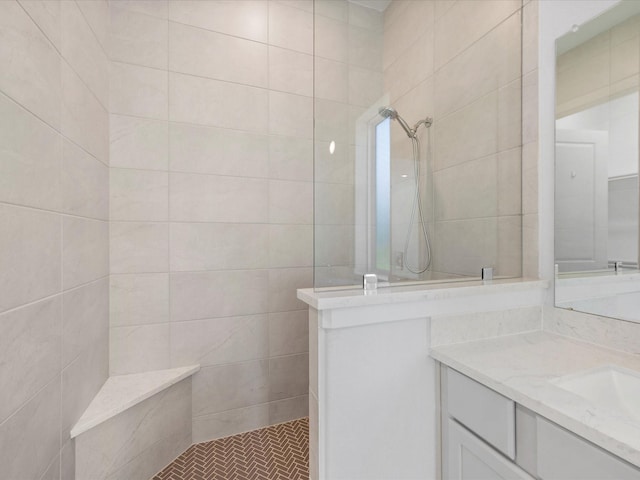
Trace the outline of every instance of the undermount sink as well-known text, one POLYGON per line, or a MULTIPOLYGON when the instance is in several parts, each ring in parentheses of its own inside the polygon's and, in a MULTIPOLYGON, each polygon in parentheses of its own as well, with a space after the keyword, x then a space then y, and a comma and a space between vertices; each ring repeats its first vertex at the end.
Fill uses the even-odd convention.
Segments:
POLYGON ((615 366, 606 366, 561 377, 550 382, 557 386, 578 395, 591 402, 596 406, 615 410, 632 419, 640 422, 640 372, 630 370, 615 366))

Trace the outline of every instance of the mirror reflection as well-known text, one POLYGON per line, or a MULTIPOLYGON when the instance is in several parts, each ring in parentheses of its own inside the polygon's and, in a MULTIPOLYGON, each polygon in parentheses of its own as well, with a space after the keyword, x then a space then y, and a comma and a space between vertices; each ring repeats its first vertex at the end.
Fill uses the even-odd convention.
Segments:
POLYGON ((622 2, 611 10, 560 38, 557 43, 556 92, 555 227, 556 306, 633 321, 640 321, 640 276, 638 272, 639 216, 640 195, 638 186, 639 142, 640 8, 639 2, 622 2))

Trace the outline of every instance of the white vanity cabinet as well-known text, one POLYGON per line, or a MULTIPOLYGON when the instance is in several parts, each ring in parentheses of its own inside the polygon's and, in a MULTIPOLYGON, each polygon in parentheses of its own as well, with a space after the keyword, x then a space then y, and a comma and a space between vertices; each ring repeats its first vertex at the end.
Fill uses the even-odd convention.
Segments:
POLYGON ((640 469, 527 409, 498 393, 450 368, 443 366, 441 370, 442 454, 442 472, 444 480, 531 480, 535 479, 544 480, 640 480, 640 469))
POLYGON ((453 480, 534 480, 531 476, 514 463, 516 456, 516 447, 515 402, 499 394, 452 369, 442 368, 442 394, 443 478, 453 480))
POLYGON ((447 426, 448 436, 448 461, 446 478, 453 480, 532 480, 534 479, 514 463, 450 417, 447 426))
POLYGON ((640 470, 542 417, 537 416, 537 471, 539 478, 543 480, 564 479, 597 480, 613 479, 618 480, 640 480, 640 470))

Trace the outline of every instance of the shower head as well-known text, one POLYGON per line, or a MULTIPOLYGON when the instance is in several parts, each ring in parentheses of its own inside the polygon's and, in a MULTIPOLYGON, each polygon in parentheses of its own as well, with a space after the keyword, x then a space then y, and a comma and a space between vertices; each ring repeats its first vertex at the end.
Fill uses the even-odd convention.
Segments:
POLYGON ((378 112, 382 117, 395 119, 399 116, 396 110, 389 106, 385 106, 387 107, 380 107, 378 112))
POLYGON ((397 121, 405 131, 410 138, 415 138, 415 130, 410 128, 406 122, 398 113, 395 109, 389 106, 379 108, 378 112, 382 117, 386 118, 390 118, 397 121))

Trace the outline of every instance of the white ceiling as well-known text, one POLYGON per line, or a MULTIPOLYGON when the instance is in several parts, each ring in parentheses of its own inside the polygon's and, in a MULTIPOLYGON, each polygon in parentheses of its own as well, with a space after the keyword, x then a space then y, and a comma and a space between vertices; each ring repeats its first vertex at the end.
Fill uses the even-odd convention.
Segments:
POLYGON ((392 0, 348 0, 351 2, 369 8, 382 12, 388 7, 392 0))

